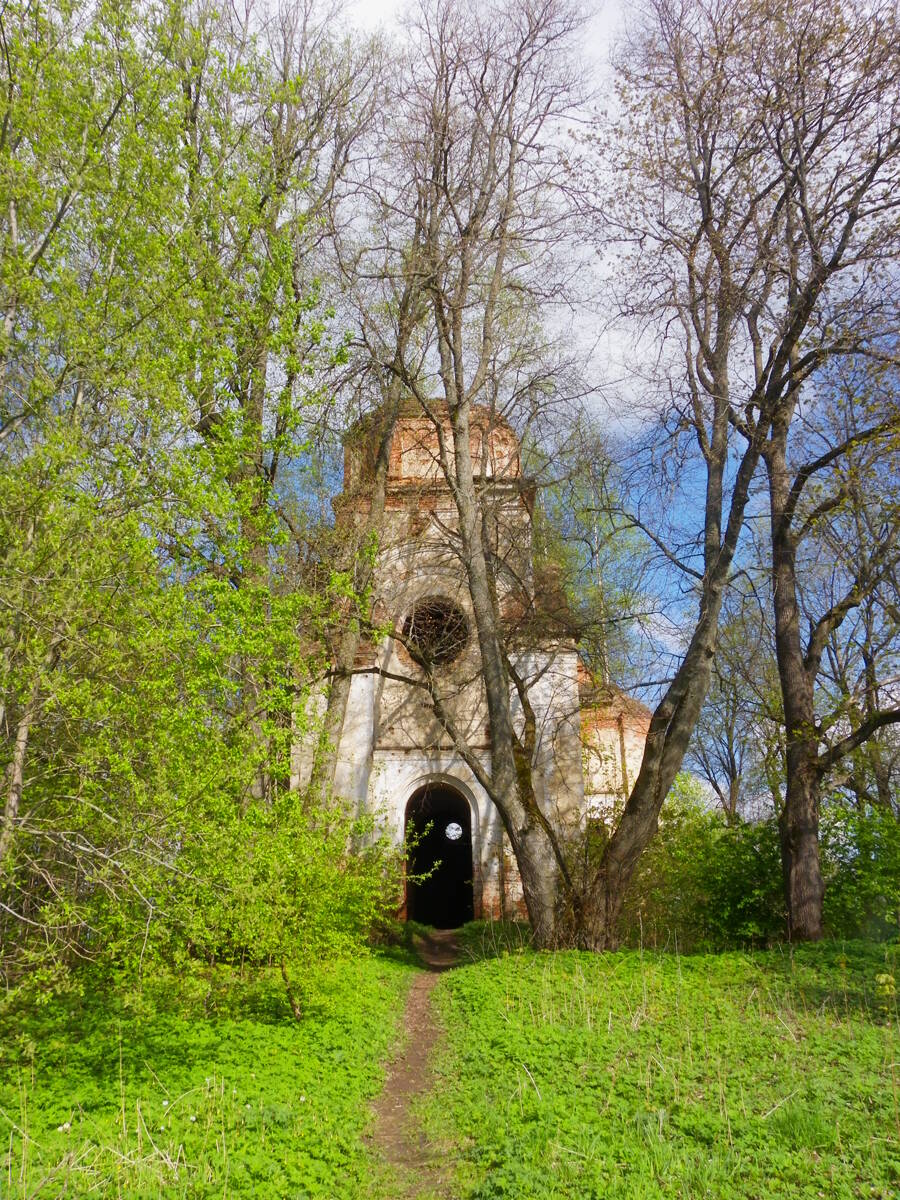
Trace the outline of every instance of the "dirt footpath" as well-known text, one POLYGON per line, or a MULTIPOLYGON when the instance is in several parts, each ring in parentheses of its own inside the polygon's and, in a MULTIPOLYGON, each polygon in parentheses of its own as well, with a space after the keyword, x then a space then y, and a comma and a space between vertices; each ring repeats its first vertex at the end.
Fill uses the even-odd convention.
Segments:
POLYGON ((388 1076, 383 1091, 374 1104, 374 1120, 371 1133, 372 1143, 396 1175, 398 1182, 397 1200, 452 1200, 447 1189, 452 1166, 426 1138, 411 1110, 416 1099, 429 1091, 433 1084, 432 1056, 443 1035, 432 1017, 430 997, 440 973, 458 963, 460 952, 459 944, 453 931, 437 931, 426 937, 415 937, 414 944, 425 968, 414 980, 408 996, 404 1016, 404 1037, 398 1056, 388 1065, 388 1076))

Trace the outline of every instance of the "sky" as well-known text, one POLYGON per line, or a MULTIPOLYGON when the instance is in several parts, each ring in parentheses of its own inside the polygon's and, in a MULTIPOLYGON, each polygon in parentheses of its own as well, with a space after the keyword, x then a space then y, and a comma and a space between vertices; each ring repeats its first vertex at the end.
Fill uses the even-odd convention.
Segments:
MULTIPOLYGON (((605 70, 613 37, 622 23, 624 8, 623 0, 594 0, 584 6, 592 13, 581 49, 589 65, 600 73, 605 70)), ((389 32, 400 31, 402 27, 402 15, 408 4, 408 0, 350 0, 347 7, 347 13, 350 23, 367 30, 374 30, 380 27, 389 32)))
MULTIPOLYGON (((582 319, 576 319, 567 332, 569 338, 580 346, 585 364, 590 361, 592 374, 600 386, 594 400, 588 402, 589 408, 595 408, 609 426, 624 431, 640 420, 634 407, 616 405, 611 409, 606 397, 606 389, 611 387, 619 397, 629 377, 628 361, 633 349, 631 335, 621 330, 608 329, 598 333, 596 320, 585 313, 582 319)), ((584 10, 590 14, 584 35, 579 41, 578 51, 588 76, 605 96, 603 106, 611 101, 609 90, 603 88, 603 78, 609 71, 610 54, 616 35, 623 29, 629 0, 583 0, 584 10)), ((346 24, 369 32, 381 29, 387 33, 402 36, 404 14, 417 0, 346 0, 344 15, 346 24)), ((589 272, 595 270, 589 256, 584 265, 589 272)))

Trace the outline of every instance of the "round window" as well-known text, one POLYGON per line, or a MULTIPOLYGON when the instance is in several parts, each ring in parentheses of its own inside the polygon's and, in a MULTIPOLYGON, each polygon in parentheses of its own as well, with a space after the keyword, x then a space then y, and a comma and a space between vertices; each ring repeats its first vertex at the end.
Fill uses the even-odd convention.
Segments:
POLYGON ((429 665, 445 665, 456 659, 465 647, 469 632, 467 618, 460 608, 450 601, 436 596, 419 601, 405 621, 402 630, 405 643, 410 647, 429 665))
POLYGON ((457 822, 450 822, 445 829, 445 835, 448 840, 455 841, 459 840, 463 834, 462 826, 457 822))

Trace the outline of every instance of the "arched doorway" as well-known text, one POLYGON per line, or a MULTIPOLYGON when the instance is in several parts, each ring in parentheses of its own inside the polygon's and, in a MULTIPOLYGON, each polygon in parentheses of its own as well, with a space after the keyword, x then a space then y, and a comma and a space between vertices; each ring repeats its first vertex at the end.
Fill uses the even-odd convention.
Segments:
POLYGON ((456 928, 474 918, 471 813, 468 801, 461 793, 447 784, 436 782, 417 789, 406 806, 406 830, 408 839, 416 841, 409 853, 408 876, 428 874, 428 878, 417 881, 409 878, 407 882, 407 917, 440 929, 456 928))

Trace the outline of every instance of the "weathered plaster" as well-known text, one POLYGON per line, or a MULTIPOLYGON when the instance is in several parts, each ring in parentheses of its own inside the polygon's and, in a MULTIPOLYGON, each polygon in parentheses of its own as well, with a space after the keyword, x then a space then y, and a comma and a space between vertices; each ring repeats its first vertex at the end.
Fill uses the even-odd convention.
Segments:
MULTIPOLYGON (((427 782, 454 786, 468 801, 471 817, 475 916, 519 915, 524 911, 520 880, 499 813, 436 721, 423 689, 414 685, 419 669, 394 636, 386 636, 380 645, 360 651, 338 748, 334 791, 358 813, 369 812, 398 845, 404 840, 406 807, 413 794, 427 782)), ((465 577, 455 544, 456 510, 438 464, 436 431, 429 421, 415 414, 400 420, 391 454, 385 511, 374 575, 374 616, 379 626, 398 631, 418 600, 437 596, 453 602, 469 619, 470 633, 464 650, 442 673, 448 709, 486 771, 490 772, 489 731, 474 623, 465 577)), ((556 639, 521 653, 516 661, 539 725, 534 764, 535 796, 548 818, 562 830, 579 828, 586 817, 607 817, 623 799, 639 768, 649 713, 614 689, 595 689, 580 666, 574 642, 556 639)), ((480 485, 491 490, 493 550, 502 565, 497 584, 502 612, 511 615, 533 604, 532 521, 533 492, 521 479, 518 443, 511 429, 478 411, 472 432, 473 451, 483 467, 480 485)), ((340 521, 359 521, 367 510, 371 449, 362 426, 347 438, 344 491, 334 504, 340 521)), ((294 749, 292 786, 304 788, 310 776, 314 744, 301 738, 294 749)), ((310 699, 310 716, 324 710, 324 690, 310 699)), ((513 696, 513 720, 522 720, 517 698, 513 696)))

